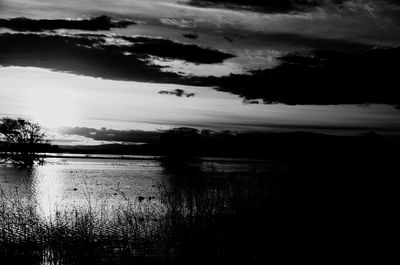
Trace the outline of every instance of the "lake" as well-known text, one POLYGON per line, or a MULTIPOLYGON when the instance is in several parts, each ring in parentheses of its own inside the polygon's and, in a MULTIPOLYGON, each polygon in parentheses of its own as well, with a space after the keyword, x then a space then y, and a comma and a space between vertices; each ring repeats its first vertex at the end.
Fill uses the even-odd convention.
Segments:
POLYGON ((38 165, 31 169, 18 168, 8 165, 0 165, 0 188, 7 197, 16 197, 26 199, 37 203, 40 215, 44 217, 49 217, 57 210, 67 210, 78 208, 105 206, 109 209, 130 202, 145 202, 157 208, 162 206, 160 199, 160 186, 170 185, 170 178, 178 174, 196 174, 200 172, 204 174, 210 173, 217 177, 221 172, 225 176, 241 174, 251 177, 250 172, 260 174, 266 174, 275 168, 270 161, 256 160, 224 159, 204 158, 196 162, 185 164, 184 168, 169 165, 156 157, 131 156, 116 158, 110 156, 96 157, 57 155, 57 157, 49 157, 45 165, 38 165))

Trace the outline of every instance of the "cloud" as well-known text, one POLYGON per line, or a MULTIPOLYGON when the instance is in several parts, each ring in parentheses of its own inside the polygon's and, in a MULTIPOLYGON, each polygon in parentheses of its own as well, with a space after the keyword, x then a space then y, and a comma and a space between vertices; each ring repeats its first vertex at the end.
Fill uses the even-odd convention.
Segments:
POLYGON ((184 60, 189 62, 210 64, 221 62, 232 55, 194 45, 188 45, 174 42, 169 40, 140 37, 119 37, 129 44, 117 45, 107 39, 111 36, 101 35, 90 35, 86 34, 61 36, 48 34, 0 34, 0 66, 30 66, 39 67, 78 74, 115 80, 129 80, 168 83, 180 83, 181 77, 175 73, 161 71, 161 67, 150 64, 151 55, 167 58, 184 60))
POLYGON ((238 9, 256 11, 264 12, 269 13, 284 13, 296 11, 307 11, 311 8, 321 6, 327 2, 332 3, 336 5, 342 5, 346 0, 284 0, 191 0, 187 3, 194 6, 203 7, 220 7, 232 9, 238 9))
MULTIPOLYGON (((197 13, 202 14, 201 17, 192 16, 195 21, 207 18, 207 21, 213 21, 217 27, 227 27, 231 26, 240 29, 246 28, 249 31, 257 31, 261 32, 270 31, 305 33, 321 36, 330 36, 340 38, 334 34, 345 34, 344 38, 351 39, 357 38, 357 33, 371 33, 378 32, 383 28, 390 29, 391 26, 398 26, 400 23, 400 2, 396 0, 311 0, 313 1, 302 0, 298 1, 294 0, 259 1, 235 0, 214 0, 210 1, 194 0, 187 2, 192 5, 187 5, 187 9, 195 9, 197 13), (269 10, 268 8, 263 10, 260 6, 268 7, 272 4, 283 7, 273 11, 269 10), (201 7, 193 7, 194 2, 207 3, 201 7), (307 6, 307 8, 295 8, 299 6, 307 6), (237 9, 239 3, 243 4, 237 9), (236 4, 232 8, 232 2, 236 4), (250 11, 261 11, 259 12, 248 12, 250 11), (212 8, 217 6, 220 8, 212 8)), ((395 34, 395 28, 391 28, 391 33, 395 34)))
MULTIPOLYGON (((400 106, 400 102, 393 85, 398 82, 396 70, 400 59, 400 48, 375 48, 356 43, 318 38, 312 38, 294 34, 270 34, 270 40, 278 42, 296 42, 314 50, 310 52, 290 53, 279 58, 279 64, 275 68, 253 71, 246 74, 231 74, 227 76, 186 76, 178 73, 163 71, 164 67, 151 64, 151 56, 156 56, 200 64, 200 66, 214 65, 232 56, 223 52, 175 42, 170 40, 139 37, 116 36, 99 34, 60 35, 44 34, 8 34, 0 34, 0 66, 30 66, 39 67, 108 79, 160 83, 169 83, 213 87, 220 90, 241 96, 248 103, 258 101, 266 103, 282 103, 291 105, 312 104, 318 105, 337 104, 360 104, 379 103, 400 106)), ((163 94, 182 96, 192 95, 183 91, 159 91, 163 94)))
POLYGON ((75 146, 79 145, 88 146, 93 146, 105 144, 123 144, 123 142, 110 140, 96 140, 92 138, 79 135, 69 134, 62 134, 54 132, 51 132, 47 134, 47 135, 51 143, 51 144, 55 145, 70 146, 75 146))
POLYGON ((217 7, 225 9, 242 10, 253 11, 265 13, 294 13, 309 12, 317 8, 324 8, 331 11, 344 9, 351 10, 359 10, 363 9, 366 10, 372 14, 388 7, 391 8, 398 8, 400 4, 398 0, 323 0, 191 0, 186 3, 189 5, 205 8, 213 8, 217 7))
POLYGON ((161 23, 172 26, 176 26, 180 28, 195 28, 197 27, 197 23, 194 20, 190 19, 168 18, 161 18, 160 21, 161 23))
POLYGON ((132 42, 135 44, 128 47, 123 48, 128 52, 135 53, 144 54, 170 59, 174 59, 183 60, 189 62, 203 64, 209 64, 220 63, 227 59, 235 57, 234 55, 219 51, 201 47, 196 45, 183 44, 175 42, 165 39, 157 39, 142 37, 130 38, 132 37, 121 37, 127 40, 132 42))
POLYGON ((262 41, 265 45, 283 47, 288 47, 307 48, 318 49, 341 50, 357 50, 361 48, 366 48, 370 46, 356 41, 339 39, 314 36, 309 36, 297 33, 277 32, 270 32, 256 35, 260 41, 262 41))
POLYGON ((397 88, 394 84, 398 83, 398 63, 400 59, 400 48, 369 48, 350 53, 341 51, 318 50, 308 53, 294 53, 286 55, 280 58, 281 64, 272 69, 253 71, 251 75, 232 75, 225 77, 209 77, 202 80, 205 85, 213 85, 219 90, 239 95, 246 100, 261 99, 266 103, 282 103, 292 105, 300 105, 304 104, 317 105, 344 104, 362 104, 379 103, 400 106, 400 100, 397 96, 397 88))
POLYGON ((243 104, 248 105, 254 104, 258 104, 263 103, 259 101, 261 100, 253 99, 244 99, 242 102, 243 104))
POLYGON ((36 19, 22 18, 0 19, 0 27, 11 29, 17 31, 30 31, 35 32, 40 31, 62 29, 73 29, 93 31, 108 30, 112 28, 123 28, 137 23, 131 20, 125 20, 113 21, 110 17, 106 16, 101 16, 88 19, 73 20, 61 19, 36 19))
POLYGON ((99 129, 83 127, 77 127, 71 128, 69 127, 59 128, 58 133, 62 134, 62 138, 70 139, 71 136, 73 139, 78 138, 79 141, 82 137, 85 139, 90 139, 93 141, 105 141, 110 142, 133 143, 153 143, 158 141, 160 137, 161 133, 160 131, 153 131, 131 130, 118 130, 103 128, 99 129))
POLYGON ((158 92, 159 94, 170 95, 174 95, 178 97, 194 97, 195 95, 195 93, 190 93, 183 91, 185 90, 179 89, 174 89, 176 90, 168 91, 163 90, 158 92))
POLYGON ((184 37, 190 39, 198 39, 199 37, 197 33, 186 33, 182 34, 183 36, 184 37))

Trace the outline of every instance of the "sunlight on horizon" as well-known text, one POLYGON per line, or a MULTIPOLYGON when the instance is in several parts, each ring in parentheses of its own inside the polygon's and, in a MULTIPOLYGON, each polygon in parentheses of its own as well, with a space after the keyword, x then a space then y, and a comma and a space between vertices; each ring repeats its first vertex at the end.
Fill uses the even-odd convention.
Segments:
POLYGON ((243 104, 241 98, 235 95, 218 91, 208 87, 198 87, 169 84, 161 84, 127 81, 116 81, 57 72, 41 68, 27 67, 0 67, 0 117, 19 117, 31 119, 48 129, 55 129, 59 127, 80 127, 99 128, 104 127, 120 130, 151 130, 166 129, 176 127, 193 127, 216 130, 259 130, 263 131, 280 130, 306 130, 314 127, 319 128, 350 130, 355 127, 370 130, 384 129, 398 131, 400 127, 400 122, 398 118, 398 110, 390 106, 382 105, 361 106, 353 105, 331 105, 323 106, 301 105, 292 106, 281 104, 243 104), (194 93, 193 97, 179 97, 171 95, 161 95, 159 91, 173 91, 180 88, 187 93, 194 93))

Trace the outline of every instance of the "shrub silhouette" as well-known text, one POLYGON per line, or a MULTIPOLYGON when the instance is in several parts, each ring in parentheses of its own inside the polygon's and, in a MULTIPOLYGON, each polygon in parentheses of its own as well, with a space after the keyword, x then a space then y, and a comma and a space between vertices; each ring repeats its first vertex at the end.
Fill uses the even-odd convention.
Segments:
POLYGON ((38 152, 42 149, 43 145, 48 145, 48 141, 45 133, 39 124, 22 119, 2 118, 0 125, 0 146, 3 151, 1 154, 0 159, 4 161, 8 161, 14 164, 25 166, 32 166, 35 162, 42 163, 44 162, 43 157, 39 156, 38 152))
POLYGON ((177 160, 181 162, 190 160, 196 157, 198 150, 200 137, 199 132, 197 129, 182 127, 170 130, 166 132, 162 135, 160 140, 161 146, 165 155, 170 159, 177 160))

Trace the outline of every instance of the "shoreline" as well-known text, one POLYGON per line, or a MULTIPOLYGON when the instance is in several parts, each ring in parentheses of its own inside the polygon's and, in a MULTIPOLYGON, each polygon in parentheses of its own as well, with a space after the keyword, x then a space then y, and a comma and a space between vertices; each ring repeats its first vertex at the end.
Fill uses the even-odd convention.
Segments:
MULTIPOLYGON (((116 160, 153 160, 160 161, 167 158, 167 156, 153 155, 129 155, 123 154, 125 155, 109 154, 95 154, 87 153, 83 154, 79 153, 38 153, 43 158, 55 158, 78 159, 93 159, 116 160)), ((192 160, 195 162, 213 162, 230 163, 234 162, 245 163, 259 163, 268 162, 275 159, 246 158, 246 157, 239 158, 227 157, 215 157, 206 156, 202 157, 197 157, 192 160)))

